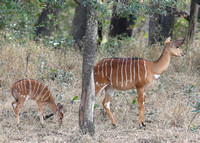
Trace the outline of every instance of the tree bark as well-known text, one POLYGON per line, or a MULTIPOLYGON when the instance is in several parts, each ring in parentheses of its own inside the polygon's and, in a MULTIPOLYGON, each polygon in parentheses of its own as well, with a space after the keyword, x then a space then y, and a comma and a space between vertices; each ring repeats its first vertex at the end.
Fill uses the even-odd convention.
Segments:
POLYGON ((187 34, 186 38, 188 43, 192 42, 194 39, 196 30, 196 26, 198 13, 198 6, 196 2, 194 1, 196 0, 191 0, 190 13, 189 21, 189 25, 187 34))
POLYGON ((97 20, 95 20, 96 15, 96 11, 93 8, 90 3, 88 3, 86 9, 88 18, 87 23, 86 36, 85 34, 84 45, 83 63, 82 72, 82 86, 81 101, 79 111, 79 122, 80 130, 84 133, 90 132, 90 135, 94 135, 95 131, 94 120, 94 116, 93 114, 94 110, 95 96, 94 77, 93 72, 94 64, 94 60, 96 48, 97 40, 97 20))
MULTIPOLYGON (((172 37, 173 36, 174 20, 175 19, 174 12, 175 11, 172 7, 168 7, 168 5, 165 10, 166 10, 167 14, 166 15, 162 14, 154 13, 153 16, 150 16, 149 27, 149 44, 155 44, 157 42, 161 42, 163 41, 170 36, 172 37)), ((151 3, 153 4, 155 8, 158 7, 159 7, 159 3, 151 3)))
MULTIPOLYGON (((129 14, 128 17, 124 17, 120 16, 117 12, 117 7, 115 4, 113 7, 113 11, 111 20, 110 31, 109 35, 112 37, 115 37, 122 34, 127 37, 131 37, 132 35, 133 28, 132 30, 131 26, 132 26, 136 23, 133 21, 137 19, 134 16, 134 15, 129 14)), ((124 4, 122 5, 126 5, 126 2, 120 2, 124 4)), ((118 2, 118 0, 115 1, 118 2)))
POLYGON ((64 0, 62 0, 58 2, 57 1, 55 2, 48 2, 46 8, 44 8, 40 16, 39 17, 37 24, 35 25, 36 29, 36 35, 39 36, 50 36, 53 31, 54 31, 55 27, 55 21, 57 20, 58 16, 59 13, 61 9, 61 5, 63 1, 64 0))
MULTIPOLYGON (((83 43, 83 37, 84 37, 86 33, 87 23, 87 9, 81 4, 78 5, 77 6, 75 10, 74 17, 72 22, 72 26, 71 29, 70 34, 73 38, 75 40, 74 47, 74 48, 78 50, 82 50, 83 45, 82 41, 83 43)), ((81 3, 85 0, 80 0, 81 3)))
POLYGON ((192 0, 195 2, 199 5, 200 5, 200 0, 192 0))
POLYGON ((200 6, 198 9, 198 22, 200 22, 200 6))

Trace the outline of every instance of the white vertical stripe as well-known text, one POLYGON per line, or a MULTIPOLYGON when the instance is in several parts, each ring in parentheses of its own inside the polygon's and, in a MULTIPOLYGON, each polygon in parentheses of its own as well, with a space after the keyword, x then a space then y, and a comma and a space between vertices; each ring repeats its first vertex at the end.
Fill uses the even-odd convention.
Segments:
POLYGON ((35 90, 36 85, 36 81, 33 82, 35 82, 33 92, 34 93, 33 96, 33 98, 36 91, 35 90))
POLYGON ((128 59, 126 58, 125 71, 126 80, 125 87, 127 86, 127 63, 128 59))
MULTIPOLYGON (((42 99, 43 100, 46 94, 47 94, 49 90, 49 88, 43 96, 42 99)), ((50 93, 49 92, 49 94, 50 94, 50 93)))
POLYGON ((118 76, 119 66, 120 58, 118 58, 117 70, 116 79, 116 85, 118 85, 118 76))
POLYGON ((114 59, 112 59, 110 64, 111 68, 110 77, 111 86, 112 84, 112 63, 114 59))
POLYGON ((105 67, 106 73, 106 78, 107 76, 107 60, 109 59, 106 59, 105 67))
POLYGON ((25 81, 27 80, 24 80, 24 85, 25 93, 25 95, 27 90, 26 89, 26 82, 25 81))
POLYGON ((99 63, 98 65, 98 76, 99 74, 99 63))
POLYGON ((144 63, 145 73, 145 80, 147 77, 147 72, 146 65, 146 61, 144 59, 144 63))
POLYGON ((104 60, 102 64, 102 78, 104 78, 104 73, 103 68, 105 60, 104 60))
MULTIPOLYGON (((43 100, 46 101, 44 100, 48 99, 51 94, 49 92, 49 95, 43 100)), ((46 93, 45 94, 46 96, 46 93)), ((43 97, 44 97, 44 96, 43 95, 43 97)))
POLYGON ((38 96, 37 100, 38 100, 42 93, 46 87, 47 86, 43 85, 42 84, 43 88, 38 96))
POLYGON ((19 83, 17 84, 18 86, 19 91, 21 91, 21 89, 19 83))
POLYGON ((21 81, 21 88, 23 92, 23 83, 22 85, 23 81, 21 81))
POLYGON ((132 84, 132 58, 130 58, 130 81, 132 84))
POLYGON ((121 80, 122 78, 121 83, 121 87, 123 87, 123 69, 124 57, 122 62, 121 69, 121 80))
POLYGON ((140 76, 140 72, 139 61, 139 57, 137 61, 138 61, 138 74, 139 82, 141 80, 140 76))
POLYGON ((134 86, 135 84, 135 63, 136 59, 134 59, 134 86))
POLYGON ((39 89, 40 83, 41 82, 37 82, 39 83, 36 91, 34 96, 32 97, 35 97, 39 89))
POLYGON ((33 95, 32 94, 32 88, 31 81, 32 80, 28 79, 29 83, 29 96, 33 95))

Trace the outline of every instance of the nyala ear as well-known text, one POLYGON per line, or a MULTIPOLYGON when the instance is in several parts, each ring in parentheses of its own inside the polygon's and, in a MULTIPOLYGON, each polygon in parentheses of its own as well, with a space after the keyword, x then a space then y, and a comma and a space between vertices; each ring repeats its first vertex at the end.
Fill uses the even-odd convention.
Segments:
POLYGON ((176 40, 175 39, 174 43, 177 47, 181 46, 185 39, 186 38, 180 38, 176 40))
POLYGON ((62 112, 63 110, 63 104, 62 106, 59 102, 57 105, 59 111, 62 112))
POLYGON ((171 37, 169 37, 165 40, 164 44, 165 42, 165 45, 171 41, 171 37))

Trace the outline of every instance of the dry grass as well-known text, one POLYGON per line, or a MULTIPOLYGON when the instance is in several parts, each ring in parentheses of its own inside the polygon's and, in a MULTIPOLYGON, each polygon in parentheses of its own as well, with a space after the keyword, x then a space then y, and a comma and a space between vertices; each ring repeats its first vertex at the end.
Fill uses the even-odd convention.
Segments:
MULTIPOLYGON (((95 122, 96 132, 94 136, 82 135, 79 130, 78 121, 79 99, 72 104, 71 101, 74 96, 80 96, 81 90, 81 81, 82 59, 82 55, 71 49, 67 50, 66 56, 60 50, 55 50, 33 42, 25 44, 20 44, 16 43, 12 44, 4 43, 2 53, 2 66, 0 72, 1 92, 0 101, 0 124, 1 128, 0 135, 0 142, 78 142, 82 143, 89 142, 138 142, 143 143, 166 142, 199 142, 200 138, 200 132, 196 132, 188 131, 188 126, 194 114, 191 111, 192 109, 187 100, 189 96, 186 92, 187 88, 193 84, 196 88, 196 94, 200 92, 200 59, 199 54, 200 52, 198 40, 192 47, 192 51, 187 50, 187 55, 184 59, 178 58, 172 58, 171 64, 168 70, 161 77, 155 85, 148 91, 145 107, 145 118, 148 126, 144 129, 138 128, 138 104, 131 105, 132 101, 137 95, 129 95, 128 92, 115 93, 119 95, 114 97, 111 104, 111 108, 114 116, 118 124, 116 128, 111 125, 108 116, 104 116, 103 108, 101 104, 104 93, 96 97, 97 108, 95 110, 95 122), (42 81, 52 89, 64 90, 61 84, 64 80, 67 84, 63 98, 61 102, 64 106, 64 117, 63 126, 58 127, 53 118, 51 118, 45 122, 45 128, 41 127, 38 115, 38 110, 35 102, 29 100, 21 110, 20 121, 20 128, 16 128, 15 116, 10 103, 14 100, 11 96, 9 89, 12 83, 18 80, 26 77, 36 79, 42 81), (66 72, 66 76, 64 77, 57 75, 52 81, 52 69, 59 69, 66 72), (70 81, 67 73, 71 75, 73 80, 70 81), (31 52, 28 59, 28 67, 27 64, 27 56, 31 52)), ((155 47, 146 47, 143 39, 141 42, 135 41, 123 42, 122 46, 126 47, 116 56, 125 57, 132 57, 137 56, 142 58, 154 60, 159 57, 161 50, 159 46, 155 47)), ((96 53, 96 62, 104 57, 110 57, 107 54, 103 55, 96 53)), ((199 115, 191 124, 200 125, 199 115)), ((50 113, 49 109, 45 108, 45 114, 50 113)), ((60 101, 55 96, 56 103, 60 101)), ((55 90, 52 95, 56 95, 55 90)))

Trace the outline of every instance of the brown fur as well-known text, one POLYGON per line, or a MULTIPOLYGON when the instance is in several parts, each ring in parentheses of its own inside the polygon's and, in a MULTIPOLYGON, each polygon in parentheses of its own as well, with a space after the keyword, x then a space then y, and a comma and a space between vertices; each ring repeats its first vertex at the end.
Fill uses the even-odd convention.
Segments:
POLYGON ((20 109, 23 105, 26 100, 30 99, 35 100, 39 108, 41 115, 40 119, 42 124, 43 124, 43 105, 48 105, 55 116, 56 114, 57 121, 58 123, 62 123, 63 114, 62 111, 63 108, 61 104, 56 105, 54 101, 53 97, 48 87, 40 82, 36 80, 30 79, 23 79, 18 81, 11 86, 11 93, 13 97, 14 97, 16 101, 12 102, 12 106, 15 113, 16 117, 17 124, 19 124, 19 111, 20 109))
POLYGON ((160 75, 168 68, 171 57, 172 56, 183 56, 184 54, 182 50, 178 47, 184 42, 183 38, 173 41, 169 38, 165 41, 165 49, 164 49, 162 54, 158 60, 154 61, 148 61, 143 59, 135 58, 120 58, 104 59, 98 62, 94 67, 95 89, 95 94, 97 95, 101 90, 105 89, 106 93, 105 97, 102 103, 113 125, 116 125, 116 122, 113 117, 110 111, 109 106, 111 100, 115 90, 122 90, 137 89, 138 96, 139 110, 139 125, 141 126, 145 126, 144 121, 144 111, 145 91, 154 83, 156 75, 160 75))

